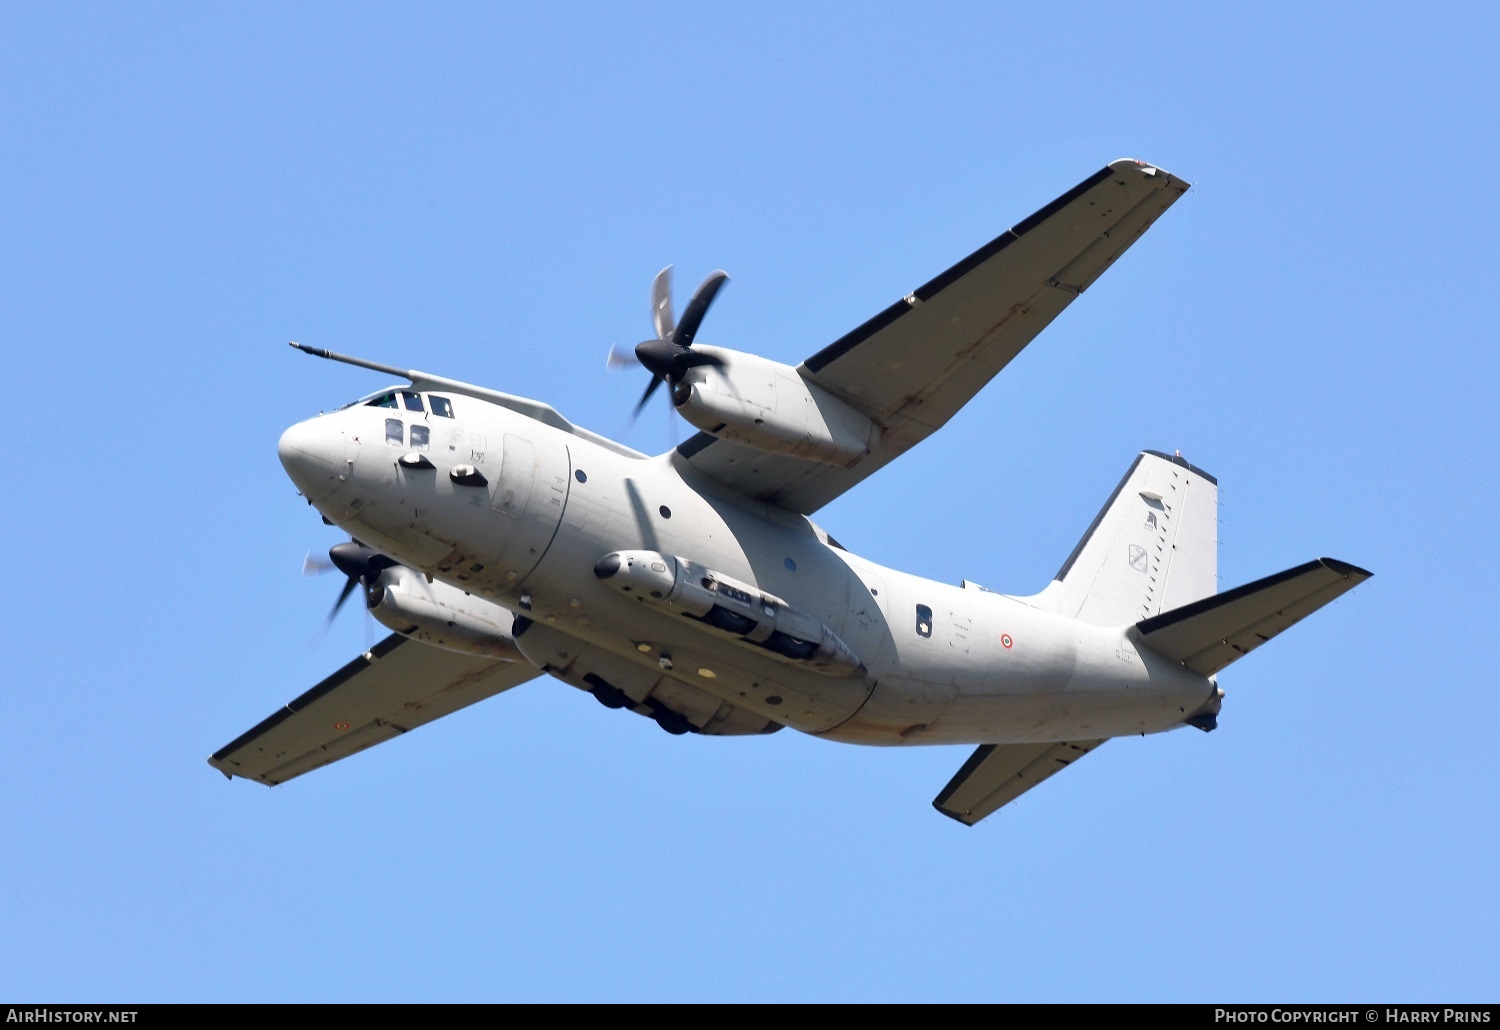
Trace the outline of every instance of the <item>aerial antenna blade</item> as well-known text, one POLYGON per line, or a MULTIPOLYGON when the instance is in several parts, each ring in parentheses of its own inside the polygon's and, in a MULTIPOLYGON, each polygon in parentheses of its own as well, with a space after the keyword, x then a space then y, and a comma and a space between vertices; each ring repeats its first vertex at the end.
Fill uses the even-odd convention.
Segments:
POLYGON ((716 294, 729 277, 725 272, 719 270, 710 274, 696 290, 671 338, 672 342, 681 348, 687 348, 691 346, 703 319, 716 294))
POLYGON ((671 277, 672 265, 668 265, 659 272, 653 280, 651 292, 651 311, 652 321, 658 339, 670 339, 675 329, 675 324, 671 294, 671 277))

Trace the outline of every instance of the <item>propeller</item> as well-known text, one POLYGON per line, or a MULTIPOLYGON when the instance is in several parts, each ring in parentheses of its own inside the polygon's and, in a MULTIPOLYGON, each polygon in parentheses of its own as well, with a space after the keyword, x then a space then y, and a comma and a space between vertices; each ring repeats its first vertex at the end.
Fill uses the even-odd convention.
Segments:
POLYGON ((331 546, 326 561, 309 553, 304 560, 304 574, 311 576, 334 570, 342 572, 347 578, 324 623, 323 633, 329 628, 340 610, 358 585, 363 585, 368 589, 373 587, 376 580, 383 571, 399 563, 354 539, 331 546))
MULTIPOLYGON (((632 421, 638 416, 663 381, 673 386, 692 368, 707 366, 722 368, 725 363, 719 356, 691 350, 704 317, 718 292, 729 277, 722 270, 711 273, 695 291, 679 322, 674 319, 671 295, 671 266, 666 266, 653 280, 651 295, 651 315, 656 338, 639 343, 634 349, 634 362, 646 368, 652 377, 632 412, 632 421)), ((631 362, 612 346, 606 365, 617 369, 631 362)))

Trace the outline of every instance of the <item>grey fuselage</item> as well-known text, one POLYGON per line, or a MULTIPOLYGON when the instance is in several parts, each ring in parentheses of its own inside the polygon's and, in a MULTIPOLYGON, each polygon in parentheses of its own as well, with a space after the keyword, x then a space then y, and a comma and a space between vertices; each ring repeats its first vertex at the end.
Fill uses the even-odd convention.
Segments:
POLYGON ((1130 628, 1092 625, 1048 611, 1044 601, 943 584, 877 565, 844 550, 804 516, 745 497, 694 472, 675 452, 648 458, 589 434, 561 428, 475 397, 452 397, 454 418, 437 417, 425 395, 422 411, 356 404, 293 426, 281 439, 280 454, 288 473, 308 500, 342 530, 421 574, 437 589, 453 588, 479 607, 494 605, 518 617, 515 645, 528 661, 579 687, 586 669, 629 692, 622 680, 671 677, 763 724, 766 720, 834 740, 876 745, 1068 741, 1168 730, 1217 701, 1215 683, 1134 643, 1130 628), (625 592, 595 571, 602 558, 622 551, 672 556, 778 598, 819 623, 857 656, 858 668, 829 673, 738 639, 661 601, 625 592), (425 448, 414 447, 412 428, 427 428, 425 448))

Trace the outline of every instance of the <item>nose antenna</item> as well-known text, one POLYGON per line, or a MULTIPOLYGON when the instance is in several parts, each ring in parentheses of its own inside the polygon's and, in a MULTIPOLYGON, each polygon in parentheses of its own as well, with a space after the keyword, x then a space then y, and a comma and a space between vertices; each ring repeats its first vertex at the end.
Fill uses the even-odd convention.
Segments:
POLYGON ((399 368, 389 365, 309 346, 296 341, 289 341, 290 346, 313 356, 344 363, 410 379, 414 378, 413 371, 399 368))
POLYGON ((288 341, 291 347, 310 355, 388 374, 407 379, 414 390, 452 393, 471 397, 508 408, 528 417, 570 433, 584 437, 604 447, 633 456, 635 452, 615 442, 574 425, 548 404, 496 390, 413 369, 403 369, 390 365, 306 345, 296 341, 288 341))

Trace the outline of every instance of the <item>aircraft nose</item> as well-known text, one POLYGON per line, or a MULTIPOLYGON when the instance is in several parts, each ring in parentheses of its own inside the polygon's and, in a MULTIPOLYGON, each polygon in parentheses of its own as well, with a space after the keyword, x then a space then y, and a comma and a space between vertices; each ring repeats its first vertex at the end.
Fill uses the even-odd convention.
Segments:
POLYGON ((329 426, 321 419, 311 419, 292 426, 283 433, 278 444, 278 456, 290 478, 310 498, 328 486, 341 472, 340 465, 342 457, 342 434, 329 426))

